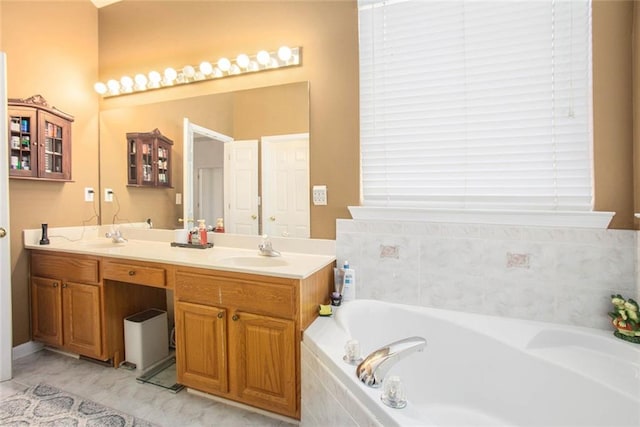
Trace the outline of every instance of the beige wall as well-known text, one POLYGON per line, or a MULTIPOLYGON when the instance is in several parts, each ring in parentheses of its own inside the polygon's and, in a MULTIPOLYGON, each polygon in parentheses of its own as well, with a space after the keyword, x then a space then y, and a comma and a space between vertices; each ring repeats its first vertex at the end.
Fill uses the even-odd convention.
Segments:
POLYGON ((634 228, 633 154, 632 91, 632 55, 633 1, 616 1, 598 0, 593 2, 593 105, 595 206, 596 210, 617 212, 610 225, 611 228, 634 228))
MULTIPOLYGON (((30 339, 27 258, 22 248, 20 231, 47 222, 53 226, 79 225, 92 215, 91 205, 81 201, 84 186, 98 187, 98 106, 103 110, 232 90, 304 81, 310 84, 311 183, 328 185, 329 206, 312 208, 312 232, 315 237, 335 237, 335 218, 349 218, 347 206, 359 203, 359 152, 357 14, 355 1, 219 2, 123 2, 97 11, 88 1, 44 2, 0 0, 0 48, 8 53, 8 91, 10 97, 26 97, 40 92, 53 105, 75 116, 73 131, 73 183, 61 184, 10 180, 14 344, 20 344, 30 339), (99 102, 91 87, 96 80, 154 68, 198 63, 201 59, 277 47, 282 44, 303 46, 303 65, 296 68, 162 90, 146 94, 124 96, 99 102)), ((597 209, 618 211, 612 225, 616 229, 633 227, 633 192, 631 98, 631 37, 633 1, 596 0, 593 9, 594 33, 594 66, 595 200, 597 209)), ((105 224, 110 214, 104 210, 105 224)))
MULTIPOLYGON (((89 2, 31 2, 2 0, 0 31, 2 35, 0 49, 7 53, 7 95, 12 98, 24 98, 40 93, 50 104, 76 117, 72 130, 72 183, 39 182, 11 179, 9 187, 11 252, 12 256, 13 330, 14 345, 30 341, 30 315, 28 273, 28 253, 22 249, 21 230, 29 228, 39 228, 41 223, 48 223, 52 226, 77 226, 93 216, 92 204, 83 201, 84 187, 98 188, 98 98, 90 89, 98 74, 97 30, 98 16, 96 8, 89 2)), ((97 224, 95 217, 86 224, 97 224)))

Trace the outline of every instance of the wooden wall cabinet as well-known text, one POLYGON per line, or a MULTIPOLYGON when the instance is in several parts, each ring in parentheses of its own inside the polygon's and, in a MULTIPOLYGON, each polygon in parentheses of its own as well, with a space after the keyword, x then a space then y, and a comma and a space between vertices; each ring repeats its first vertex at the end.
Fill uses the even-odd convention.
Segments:
POLYGON ((128 186, 155 187, 171 188, 171 167, 172 149, 173 141, 162 134, 157 128, 150 132, 127 133, 127 148, 128 182, 128 186))
POLYGON ((74 120, 73 117, 50 106, 43 97, 37 95, 27 99, 8 99, 9 138, 9 177, 14 178, 65 181, 71 181, 71 125, 74 120))

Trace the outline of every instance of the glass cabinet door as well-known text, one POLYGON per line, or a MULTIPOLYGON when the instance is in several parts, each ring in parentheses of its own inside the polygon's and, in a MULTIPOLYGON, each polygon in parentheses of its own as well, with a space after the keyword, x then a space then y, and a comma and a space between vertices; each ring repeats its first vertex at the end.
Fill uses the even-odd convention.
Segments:
POLYGON ((70 152, 71 144, 69 143, 70 137, 70 130, 65 121, 53 115, 41 112, 40 115, 40 128, 39 143, 44 146, 40 146, 39 168, 40 176, 55 179, 63 179, 67 180, 71 178, 71 171, 70 152))
POLYGON ((37 131, 36 112, 34 111, 15 109, 16 110, 9 109, 9 150, 10 168, 9 175, 23 177, 37 177, 37 131))

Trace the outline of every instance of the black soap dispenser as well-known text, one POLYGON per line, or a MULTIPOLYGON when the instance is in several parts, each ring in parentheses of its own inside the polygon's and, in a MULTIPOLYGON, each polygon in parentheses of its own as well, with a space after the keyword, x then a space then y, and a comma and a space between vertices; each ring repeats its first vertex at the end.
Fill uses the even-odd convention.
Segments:
POLYGON ((49 224, 44 223, 42 225, 41 223, 42 231, 42 236, 40 241, 39 242, 40 245, 48 245, 50 242, 47 235, 48 225, 49 224))

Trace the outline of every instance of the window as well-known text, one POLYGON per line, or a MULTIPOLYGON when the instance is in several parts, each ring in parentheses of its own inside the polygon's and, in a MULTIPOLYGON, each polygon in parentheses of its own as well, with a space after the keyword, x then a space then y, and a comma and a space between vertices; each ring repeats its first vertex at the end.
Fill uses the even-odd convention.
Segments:
POLYGON ((362 194, 363 206, 416 207, 462 210, 588 212, 592 210, 591 6, 589 1, 402 1, 359 0, 362 194))

